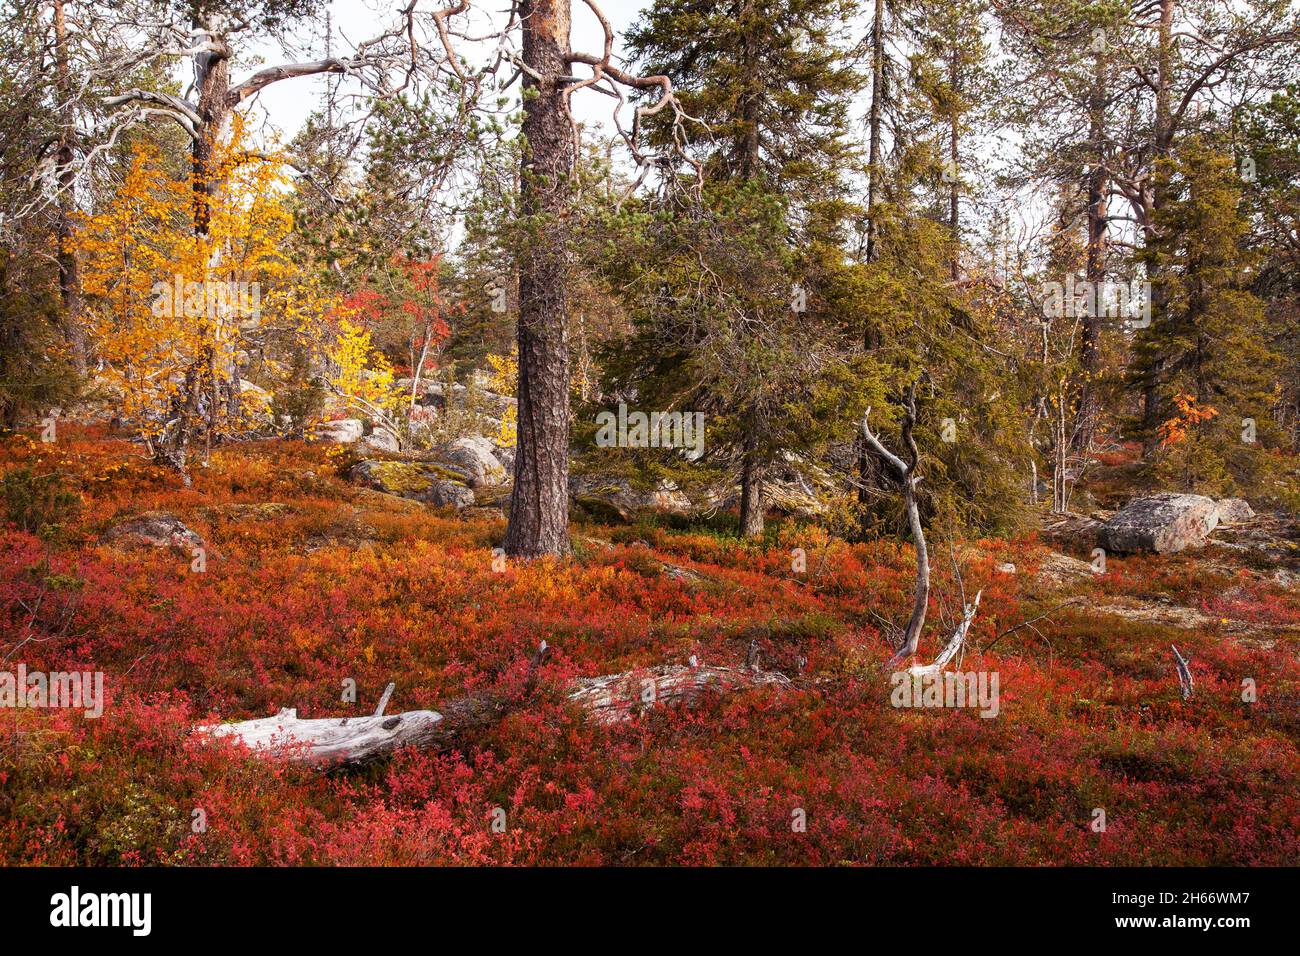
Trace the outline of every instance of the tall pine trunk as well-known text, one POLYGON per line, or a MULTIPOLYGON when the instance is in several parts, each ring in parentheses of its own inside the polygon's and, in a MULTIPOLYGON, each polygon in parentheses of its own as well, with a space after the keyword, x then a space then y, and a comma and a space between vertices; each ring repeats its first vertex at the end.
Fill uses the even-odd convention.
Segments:
MULTIPOLYGON (((742 38, 739 66, 751 79, 740 105, 740 115, 745 125, 744 135, 740 143, 737 171, 739 178, 748 184, 757 181, 762 177, 760 128, 762 99, 766 90, 757 80, 758 40, 748 30, 742 38)), ((765 507, 763 493, 764 453, 758 441, 761 410, 755 405, 751 405, 746 418, 741 467, 740 527, 744 538, 761 537, 765 526, 765 507)))
POLYGON ((953 246, 950 268, 952 280, 956 282, 960 280, 961 225, 960 220, 960 132, 961 114, 957 108, 957 96, 961 83, 958 52, 954 49, 949 53, 949 84, 952 101, 950 106, 949 167, 949 222, 953 246))
POLYGON ((1100 418, 1100 398, 1097 383, 1100 374, 1101 346, 1104 316, 1101 307, 1101 291, 1106 280, 1109 176, 1106 171, 1105 145, 1107 129, 1105 112, 1107 96, 1105 77, 1105 52, 1094 54, 1094 71, 1089 110, 1089 146, 1092 156, 1087 182, 1087 238, 1085 270, 1086 280, 1096 292, 1096 306, 1085 319, 1080 342, 1080 379, 1076 396, 1077 418, 1072 444, 1075 453, 1088 454, 1100 418))
POLYGON ((68 338, 74 364, 79 375, 84 375, 87 369, 87 337, 81 321, 77 255, 72 248, 72 215, 75 202, 75 172, 73 168, 75 133, 68 49, 68 34, 63 0, 54 0, 53 9, 55 40, 56 85, 62 128, 56 160, 58 172, 59 196, 57 226, 57 260, 66 334, 68 338))
MULTIPOLYGON (((1174 52, 1173 20, 1177 0, 1160 0, 1160 20, 1159 24, 1153 159, 1156 165, 1152 170, 1150 200, 1145 219, 1147 243, 1152 240, 1158 227, 1158 214, 1163 206, 1167 189, 1164 183, 1166 172, 1158 166, 1170 156, 1174 133, 1174 125, 1171 105, 1174 52)), ((1142 428, 1145 452, 1149 453, 1155 446, 1161 410, 1159 406, 1159 388, 1163 372, 1163 358, 1155 355, 1143 386, 1142 428)), ((1163 314, 1166 296, 1159 263, 1149 258, 1147 268, 1153 317, 1163 314)))
MULTIPOLYGON (((213 198, 220 184, 215 182, 212 162, 216 147, 222 136, 230 117, 230 55, 227 49, 216 52, 203 52, 195 56, 195 82, 198 93, 198 111, 202 119, 198 129, 199 134, 193 143, 191 160, 193 181, 194 229, 196 234, 204 235, 208 232, 213 198)), ((224 44, 224 39, 212 35, 211 41, 224 44)), ((205 23, 195 27, 207 27, 205 23)))
MULTIPOLYGON (((192 202, 192 223, 195 236, 206 236, 209 232, 212 202, 224 184, 217 180, 218 171, 213 168, 213 157, 231 116, 230 87, 230 50, 213 24, 200 19, 195 21, 195 27, 207 31, 210 42, 219 45, 217 50, 198 53, 194 58, 195 84, 198 94, 197 110, 201 118, 191 150, 192 202)), ((211 446, 213 423, 219 401, 213 347, 205 345, 185 372, 183 385, 174 399, 168 425, 160 437, 158 452, 160 457, 179 472, 188 486, 189 449, 196 437, 206 437, 207 448, 211 446), (199 432, 206 418, 205 436, 199 432)))
POLYGON ((567 276, 569 232, 565 217, 569 205, 574 144, 561 93, 561 78, 568 73, 570 0, 522 0, 523 62, 538 79, 525 73, 525 115, 523 130, 527 143, 521 173, 521 207, 531 226, 520 253, 520 310, 518 326, 519 363, 517 453, 505 548, 507 555, 528 558, 568 552, 569 387, 568 304, 567 276))
MULTIPOLYGON (((880 160, 884 73, 884 0, 874 0, 874 14, 871 37, 872 59, 871 97, 869 109, 869 135, 868 152, 869 172, 867 188, 867 224, 866 259, 869 263, 874 258, 876 231, 874 212, 879 190, 879 164, 880 160)), ((871 341, 872 330, 868 330, 867 349, 877 347, 871 341)))
MULTIPOLYGON (((877 237, 875 209, 880 193, 880 168, 882 121, 884 89, 884 26, 885 0, 874 0, 874 13, 871 36, 872 77, 868 124, 869 128, 868 158, 869 170, 867 189, 867 234, 865 254, 867 263, 874 260, 877 237)), ((870 513, 875 492, 880 489, 884 478, 877 457, 871 453, 865 442, 860 437, 857 441, 859 448, 858 470, 859 474, 858 503, 860 514, 860 532, 865 538, 871 527, 870 513)), ((869 322, 864 329, 863 349, 869 353, 882 347, 880 329, 869 322)))

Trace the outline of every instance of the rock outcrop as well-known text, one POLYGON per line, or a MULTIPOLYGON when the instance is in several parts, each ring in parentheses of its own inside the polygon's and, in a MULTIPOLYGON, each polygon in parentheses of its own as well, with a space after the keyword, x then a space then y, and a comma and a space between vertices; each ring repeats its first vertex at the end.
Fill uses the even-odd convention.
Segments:
POLYGON ((506 470, 496 455, 496 447, 491 440, 483 437, 467 437, 458 439, 437 450, 433 457, 439 462, 465 473, 472 487, 500 485, 506 481, 506 470))

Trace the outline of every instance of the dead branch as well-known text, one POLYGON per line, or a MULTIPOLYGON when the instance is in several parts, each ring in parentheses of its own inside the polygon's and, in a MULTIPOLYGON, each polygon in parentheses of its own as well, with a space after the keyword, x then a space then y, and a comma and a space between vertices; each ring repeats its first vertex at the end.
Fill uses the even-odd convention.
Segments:
POLYGON ((1174 654, 1182 698, 1189 701, 1194 693, 1194 685, 1190 667, 1191 655, 1184 657, 1180 652, 1177 647, 1171 644, 1171 648, 1174 654))
POLYGON ((867 444, 887 465, 903 488, 904 505, 907 513, 916 551, 917 570, 913 610, 901 643, 887 666, 892 669, 915 655, 924 626, 930 589, 930 572, 926 542, 915 493, 922 478, 915 473, 920 457, 913 433, 917 418, 915 396, 916 382, 909 385, 905 401, 901 440, 908 450, 909 460, 905 461, 885 447, 871 430, 869 423, 871 408, 867 408, 862 421, 862 431, 867 444))
POLYGON ((1014 626, 998 634, 984 650, 990 650, 1004 637, 1022 628, 1030 626, 1048 617, 1052 614, 1066 607, 1081 603, 1084 599, 1076 597, 1066 601, 1035 617, 1014 626))
POLYGON ((982 590, 976 592, 973 603, 965 606, 962 620, 950 640, 931 665, 917 665, 909 669, 908 673, 915 676, 941 673, 944 667, 958 655, 964 645, 968 633, 981 600, 982 590))

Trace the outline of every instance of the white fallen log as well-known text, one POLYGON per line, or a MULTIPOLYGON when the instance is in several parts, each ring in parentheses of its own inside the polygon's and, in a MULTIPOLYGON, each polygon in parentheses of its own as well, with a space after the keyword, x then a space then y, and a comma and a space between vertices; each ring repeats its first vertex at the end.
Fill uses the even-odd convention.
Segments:
POLYGON ((297 718, 296 709, 288 708, 271 717, 226 724, 201 726, 197 730, 213 738, 238 740, 259 756, 316 766, 344 763, 359 764, 377 759, 405 746, 426 746, 442 737, 443 715, 433 711, 412 711, 386 717, 381 714, 367 717, 304 719, 297 718))

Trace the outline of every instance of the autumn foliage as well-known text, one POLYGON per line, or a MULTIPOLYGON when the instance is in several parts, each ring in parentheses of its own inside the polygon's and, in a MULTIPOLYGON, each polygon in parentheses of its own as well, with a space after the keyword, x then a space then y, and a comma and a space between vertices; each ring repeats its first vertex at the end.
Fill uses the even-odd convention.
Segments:
POLYGON ((1210 421, 1219 414, 1213 406, 1200 406, 1194 396, 1180 392, 1173 400, 1178 412, 1176 416, 1162 423, 1159 429, 1160 444, 1166 446, 1178 444, 1186 439, 1189 431, 1206 422, 1210 421))
POLYGON ((321 323, 332 302, 316 277, 285 253, 293 219, 283 200, 288 181, 277 157, 247 152, 240 121, 228 141, 220 145, 207 169, 216 194, 208 201, 204 230, 196 229, 193 216, 194 184, 171 176, 159 152, 145 140, 136 144, 123 182, 102 212, 86 218, 77 234, 87 325, 103 368, 103 382, 120 397, 120 414, 157 453, 184 472, 191 431, 208 439, 246 429, 240 413, 262 411, 242 407, 237 368, 254 346, 264 349, 271 335, 312 345, 321 342, 321 323))

